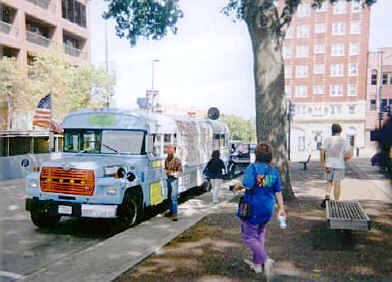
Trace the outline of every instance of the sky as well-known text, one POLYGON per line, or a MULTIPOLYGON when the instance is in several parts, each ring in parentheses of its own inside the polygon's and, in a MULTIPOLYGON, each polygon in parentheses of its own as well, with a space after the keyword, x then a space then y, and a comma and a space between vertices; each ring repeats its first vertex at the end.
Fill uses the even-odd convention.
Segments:
MULTIPOLYGON (((108 32, 108 55, 110 63, 115 68, 117 83, 115 91, 115 106, 120 108, 129 109, 136 108, 136 97, 144 97, 147 89, 152 89, 152 60, 160 60, 154 64, 154 89, 159 90, 159 101, 164 104, 175 104, 184 108, 201 109, 207 109, 211 107, 218 107, 223 114, 235 114, 251 119, 255 118, 253 66, 253 58, 250 40, 246 26, 243 22, 233 22, 232 18, 226 16, 219 12, 229 0, 182 0, 180 5, 184 13, 184 18, 179 21, 177 35, 170 35, 160 41, 150 41, 140 38, 137 43, 136 47, 131 47, 127 40, 118 38, 115 33, 114 21, 109 20, 107 24, 108 32)), ((390 15, 392 8, 392 0, 379 0, 372 8, 371 17, 369 50, 377 50, 378 48, 392 46, 392 19, 390 15)), ((89 19, 91 40, 91 62, 95 65, 103 65, 105 60, 105 21, 102 16, 107 4, 102 0, 95 0, 90 2, 89 11, 90 15, 89 19)))

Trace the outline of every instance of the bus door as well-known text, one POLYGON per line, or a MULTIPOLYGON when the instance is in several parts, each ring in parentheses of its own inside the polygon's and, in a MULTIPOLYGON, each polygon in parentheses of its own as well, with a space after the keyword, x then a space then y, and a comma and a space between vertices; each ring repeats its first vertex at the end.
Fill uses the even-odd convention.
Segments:
POLYGON ((146 178, 146 184, 148 187, 150 199, 150 205, 156 205, 161 203, 167 196, 167 189, 164 189, 165 185, 164 168, 163 134, 150 134, 148 140, 150 149, 148 154, 149 158, 147 173, 146 178))

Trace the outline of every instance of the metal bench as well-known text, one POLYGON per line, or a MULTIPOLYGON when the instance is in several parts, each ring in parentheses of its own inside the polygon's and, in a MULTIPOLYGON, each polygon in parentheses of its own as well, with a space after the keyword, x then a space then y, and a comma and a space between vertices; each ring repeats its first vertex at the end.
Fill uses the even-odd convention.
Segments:
POLYGON ((303 170, 307 170, 307 165, 310 161, 311 157, 311 155, 310 153, 307 159, 308 160, 298 162, 302 164, 303 164, 303 170))
POLYGON ((367 231, 371 229, 369 216, 366 213, 362 208, 358 202, 352 201, 337 201, 332 200, 328 201, 327 200, 326 211, 328 223, 330 229, 353 230, 360 230, 367 231))

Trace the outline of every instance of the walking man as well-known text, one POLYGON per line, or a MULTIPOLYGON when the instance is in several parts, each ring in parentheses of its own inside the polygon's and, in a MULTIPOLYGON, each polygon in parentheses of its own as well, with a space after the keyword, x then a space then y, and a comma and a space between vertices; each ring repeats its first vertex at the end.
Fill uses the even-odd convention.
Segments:
POLYGON ((165 161, 165 169, 168 192, 169 212, 164 215, 167 217, 171 217, 174 222, 178 220, 177 216, 178 202, 177 195, 178 197, 178 177, 182 175, 183 171, 182 166, 180 159, 174 156, 175 149, 173 145, 169 145, 167 148, 167 157, 165 161))
POLYGON ((330 200, 330 195, 333 188, 334 196, 334 200, 339 200, 341 192, 341 180, 343 180, 345 173, 345 161, 351 158, 353 154, 352 149, 349 143, 341 135, 342 129, 339 124, 332 124, 332 136, 327 137, 322 145, 320 149, 320 160, 321 166, 325 174, 326 179, 328 184, 326 194, 321 206, 325 208, 327 200, 330 200))

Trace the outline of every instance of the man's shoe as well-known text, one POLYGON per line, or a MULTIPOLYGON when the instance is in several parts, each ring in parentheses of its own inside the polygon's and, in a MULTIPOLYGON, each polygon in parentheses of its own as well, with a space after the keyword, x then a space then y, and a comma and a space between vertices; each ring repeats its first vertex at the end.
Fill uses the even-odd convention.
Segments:
POLYGON ((171 217, 173 222, 174 220, 175 222, 179 220, 178 219, 177 214, 173 214, 171 217))
POLYGON ((174 215, 170 212, 168 212, 164 214, 164 217, 171 217, 174 215))
POLYGON ((271 281, 274 275, 274 267, 275 261, 271 259, 267 258, 266 262, 264 264, 264 270, 265 276, 267 281, 271 281))
POLYGON ((322 200, 321 206, 322 208, 326 208, 326 202, 330 200, 330 199, 327 195, 323 201, 322 200))
POLYGON ((247 259, 242 260, 245 262, 243 263, 246 263, 250 268, 252 270, 256 273, 260 273, 262 272, 262 268, 261 265, 255 266, 254 263, 247 259))

